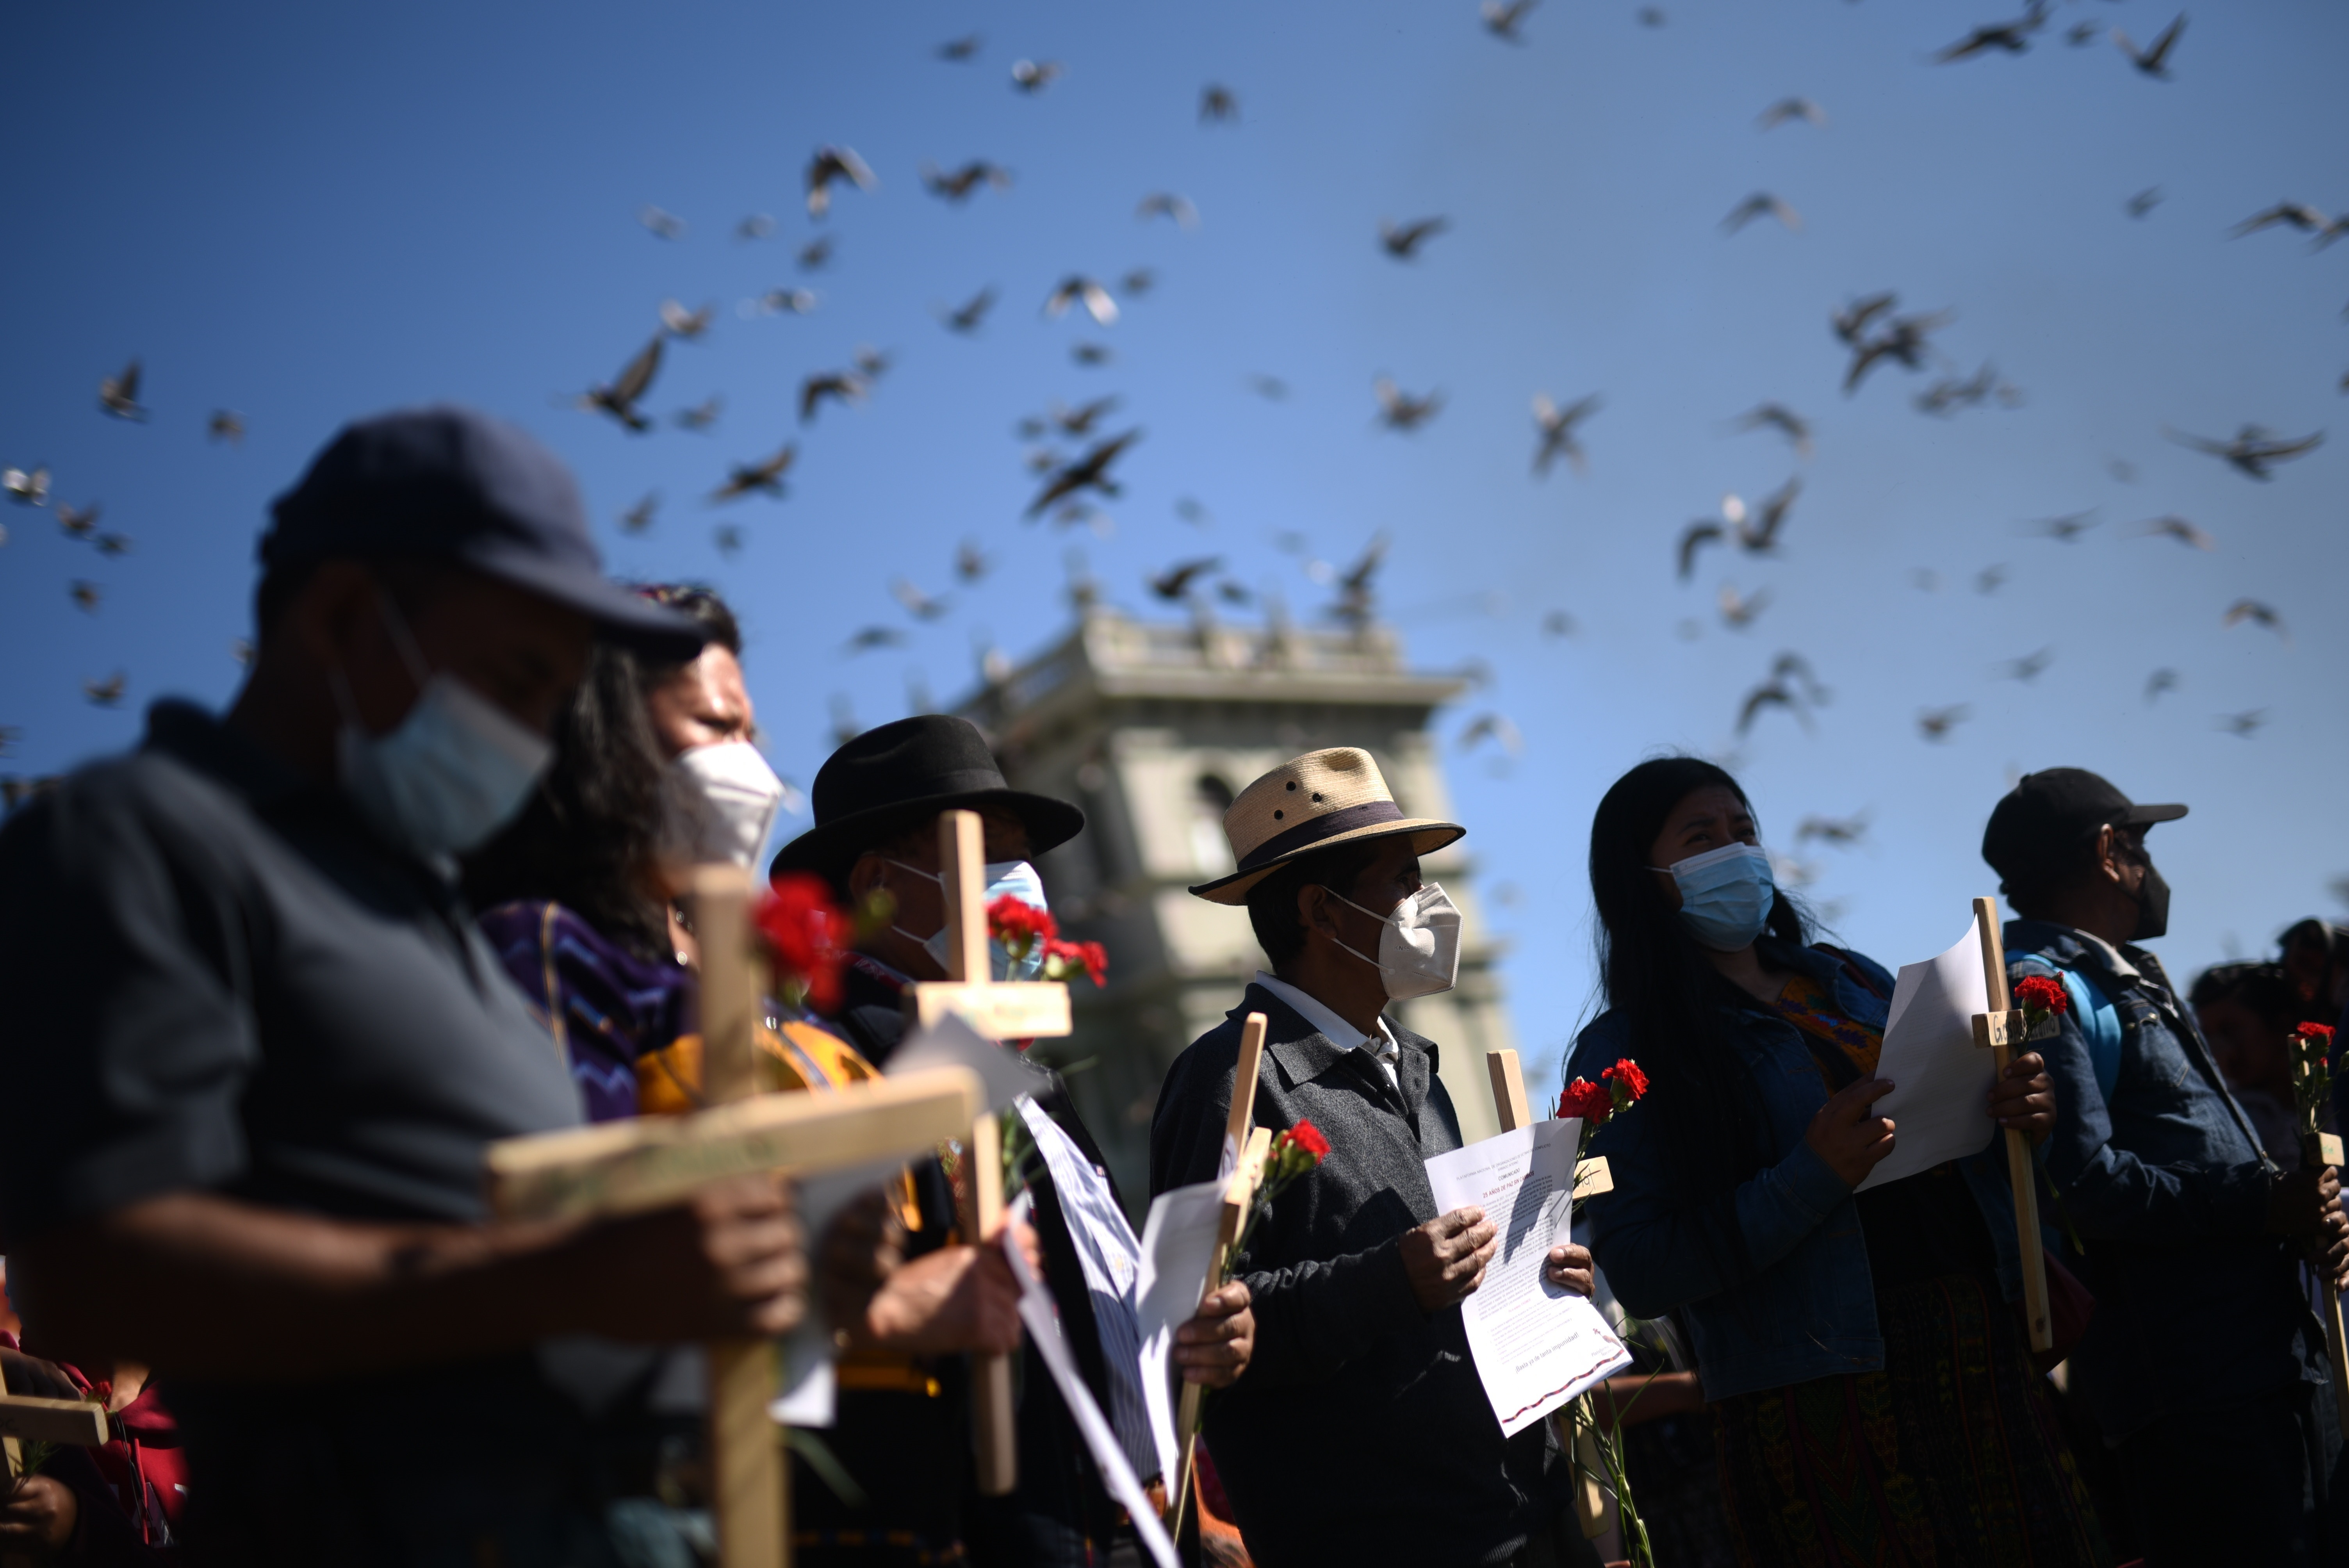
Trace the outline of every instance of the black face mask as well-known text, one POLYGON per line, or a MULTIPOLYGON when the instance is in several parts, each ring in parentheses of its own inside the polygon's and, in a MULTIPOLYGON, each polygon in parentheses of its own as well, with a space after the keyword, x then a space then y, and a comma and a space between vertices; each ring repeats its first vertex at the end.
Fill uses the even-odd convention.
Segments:
POLYGON ((2129 939, 2133 944, 2157 939, 2166 934, 2171 889, 2148 857, 2144 858, 2145 875, 2136 896, 2138 911, 2138 919, 2129 939))

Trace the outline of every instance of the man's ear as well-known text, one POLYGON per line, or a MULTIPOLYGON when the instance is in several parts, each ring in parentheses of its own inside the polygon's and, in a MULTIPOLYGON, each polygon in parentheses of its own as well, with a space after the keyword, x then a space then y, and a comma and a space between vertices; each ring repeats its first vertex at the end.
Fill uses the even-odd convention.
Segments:
POLYGON ((2117 830, 2110 824, 2106 824, 2100 829, 2096 842, 2095 856, 2096 868, 2104 878, 2117 886, 2122 882, 2120 860, 2116 852, 2118 839, 2117 830))
POLYGON ((277 633, 289 648, 315 668, 341 668, 350 662, 356 640, 365 624, 362 612, 372 607, 373 595, 380 591, 371 574, 358 562, 336 560, 322 562, 281 613, 277 633))
POLYGON ((851 869, 847 878, 847 885, 852 907, 862 907, 872 892, 885 879, 886 869, 883 857, 873 851, 866 851, 859 857, 851 869))
POLYGON ((1317 932, 1335 938, 1337 931, 1330 906, 1330 895, 1327 889, 1316 883, 1308 883, 1299 887, 1297 893, 1297 912, 1300 926, 1308 932, 1317 932))

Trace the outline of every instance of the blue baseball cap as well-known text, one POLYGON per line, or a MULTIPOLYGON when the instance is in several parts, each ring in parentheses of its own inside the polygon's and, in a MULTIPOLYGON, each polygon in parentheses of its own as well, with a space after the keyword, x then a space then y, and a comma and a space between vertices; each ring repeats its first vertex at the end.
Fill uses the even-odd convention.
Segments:
POLYGON ((266 569, 336 557, 393 556, 449 562, 502 580, 590 617, 605 638, 661 661, 691 659, 708 640, 700 625, 605 577, 577 485, 563 460, 519 428, 460 406, 439 405, 387 413, 350 423, 319 453, 297 484, 272 503, 274 524, 261 539, 257 554, 266 569))

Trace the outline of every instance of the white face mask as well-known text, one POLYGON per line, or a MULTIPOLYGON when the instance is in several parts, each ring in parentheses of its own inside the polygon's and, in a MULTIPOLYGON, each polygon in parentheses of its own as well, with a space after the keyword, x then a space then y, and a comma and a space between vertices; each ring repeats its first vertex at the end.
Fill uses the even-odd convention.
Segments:
POLYGON ((1382 921, 1377 958, 1373 959, 1340 942, 1346 952, 1378 967, 1387 997, 1401 1000, 1445 991, 1454 986, 1460 954, 1462 914, 1439 884, 1430 882, 1397 904, 1392 912, 1383 916, 1325 888, 1342 903, 1382 921))
MULTIPOLYGON (((982 909, 1007 894, 1040 911, 1050 908, 1040 874, 1029 861, 988 862, 984 868, 986 885, 981 900, 982 909)), ((1041 943, 1034 944, 1015 968, 1003 944, 989 938, 991 977, 998 981, 1031 981, 1041 973, 1044 958, 1041 943)), ((947 932, 945 926, 925 938, 896 925, 892 930, 919 944, 941 970, 948 969, 947 932)), ((944 880, 936 874, 893 860, 886 862, 938 883, 943 891, 944 880)))
POLYGON ((670 764, 672 778, 670 838, 677 850, 698 863, 730 862, 751 871, 766 842, 784 795, 784 785, 755 747, 744 739, 693 748, 678 755, 670 764))

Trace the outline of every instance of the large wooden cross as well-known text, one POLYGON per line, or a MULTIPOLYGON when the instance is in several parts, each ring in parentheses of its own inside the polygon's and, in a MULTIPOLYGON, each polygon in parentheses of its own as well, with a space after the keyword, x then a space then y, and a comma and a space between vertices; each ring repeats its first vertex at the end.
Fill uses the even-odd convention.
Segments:
MULTIPOLYGON (((2019 1256, 2023 1271, 2025 1313, 2031 1347, 2037 1352, 2053 1348, 2053 1334, 2036 1196, 2036 1171, 2031 1145, 2022 1130, 2011 1128, 2004 1134, 2015 1211, 2019 1256)), ((1972 902, 1980 940, 1990 1011, 1971 1018, 1976 1046, 1992 1050, 1995 1074, 2002 1079, 2013 1061, 2014 1047, 2025 1041, 2027 1029, 2023 1014, 2012 1006, 1996 900, 1981 896, 1972 902)))
MULTIPOLYGON (((484 1154, 492 1212, 510 1220, 616 1215, 673 1204, 715 1181, 759 1171, 821 1171, 922 1153, 968 1132, 985 1102, 978 1077, 966 1068, 948 1067, 844 1086, 822 1093, 755 1093, 754 1027, 764 981, 751 945, 750 875, 735 866, 700 867, 693 882, 693 913, 699 948, 703 1090, 710 1108, 685 1116, 641 1118, 500 1141, 484 1154)), ((709 1467, 720 1568, 786 1568, 792 1553, 781 1430, 768 1414, 779 1380, 772 1342, 733 1338, 708 1346, 709 1467)))

